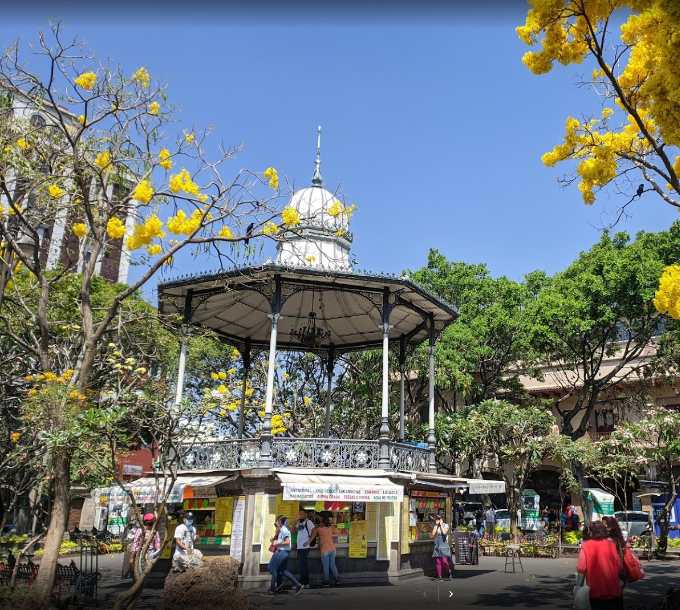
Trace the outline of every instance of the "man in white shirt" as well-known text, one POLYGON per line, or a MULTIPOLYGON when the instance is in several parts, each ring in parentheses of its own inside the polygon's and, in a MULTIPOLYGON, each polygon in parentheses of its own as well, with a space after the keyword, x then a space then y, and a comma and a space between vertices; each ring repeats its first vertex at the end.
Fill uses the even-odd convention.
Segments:
POLYGON ((305 509, 300 510, 295 522, 297 530, 297 554, 300 571, 300 581, 306 590, 310 588, 309 580, 308 557, 310 549, 310 540, 314 527, 314 523, 308 518, 308 514, 305 509))
POLYGON ((496 521, 495 511, 491 504, 487 504, 487 509, 485 513, 485 524, 487 535, 490 539, 494 534, 495 525, 496 521))
POLYGON ((182 523, 175 529, 174 539, 176 547, 173 559, 173 569, 177 566, 175 559, 193 553, 194 543, 198 533, 193 525, 193 513, 188 512, 183 515, 182 523))

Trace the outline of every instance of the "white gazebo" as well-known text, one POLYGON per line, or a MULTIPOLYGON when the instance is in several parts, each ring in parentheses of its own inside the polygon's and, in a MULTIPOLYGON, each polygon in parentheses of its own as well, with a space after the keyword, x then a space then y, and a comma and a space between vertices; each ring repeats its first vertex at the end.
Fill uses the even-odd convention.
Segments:
MULTIPOLYGON (((265 419, 259 440, 243 439, 243 399, 241 404, 238 438, 219 442, 196 443, 188 450, 187 468, 238 468, 257 464, 260 468, 285 467, 293 465, 310 467, 375 468, 436 473, 434 425, 435 407, 434 382, 435 341, 439 333, 457 318, 456 309, 405 276, 375 274, 351 268, 349 216, 334 194, 324 188, 320 170, 320 130, 312 187, 300 189, 292 197, 289 206, 297 210, 302 221, 278 243, 275 262, 189 275, 161 283, 158 288, 159 314, 182 318, 182 323, 210 329, 224 341, 238 347, 244 359, 244 384, 253 349, 269 349, 269 363, 265 403, 265 419), (311 351, 326 357, 328 380, 325 439, 287 438, 271 437, 271 422, 276 355, 278 350, 311 351), (331 385, 335 360, 340 353, 382 349, 382 421, 378 440, 329 439, 331 385), (429 429, 426 448, 390 442, 388 421, 389 349, 398 350, 401 373, 400 440, 404 440, 404 362, 408 351, 427 340, 429 345, 429 429)), ((178 398, 182 391, 185 348, 181 354, 178 398)))

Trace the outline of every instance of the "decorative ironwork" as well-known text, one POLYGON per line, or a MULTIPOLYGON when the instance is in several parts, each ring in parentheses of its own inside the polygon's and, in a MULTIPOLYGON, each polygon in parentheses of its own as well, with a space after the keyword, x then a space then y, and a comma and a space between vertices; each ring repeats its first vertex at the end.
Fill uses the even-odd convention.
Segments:
POLYGON ((371 469, 378 469, 379 451, 379 444, 377 440, 360 440, 304 438, 293 439, 288 438, 273 438, 271 450, 273 465, 277 467, 371 469))
MULTIPOLYGON (((360 469, 379 469, 379 440, 330 439, 322 438, 275 438, 271 442, 272 467, 360 469)), ((180 447, 180 469, 185 470, 219 470, 258 467, 261 447, 260 439, 225 439, 212 441, 202 441, 180 447)), ((412 472, 429 472, 429 453, 427 448, 421 448, 406 444, 389 442, 389 466, 393 471, 412 472)))
POLYGON ((212 470, 246 468, 252 468, 257 467, 260 459, 260 439, 227 439, 225 440, 196 442, 190 445, 181 445, 180 450, 180 470, 212 470))
POLYGON ((411 445, 398 443, 389 443, 390 464, 393 471, 399 471, 422 472, 426 473, 429 472, 429 452, 428 448, 415 447, 411 445))

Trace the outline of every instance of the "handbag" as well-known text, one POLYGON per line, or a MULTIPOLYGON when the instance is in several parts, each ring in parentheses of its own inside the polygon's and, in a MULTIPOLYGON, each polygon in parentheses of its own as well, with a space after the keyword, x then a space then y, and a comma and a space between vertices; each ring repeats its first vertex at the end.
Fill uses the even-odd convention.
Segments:
POLYGON ((624 568, 628 582, 634 582, 643 579, 645 575, 640 562, 636 555, 629 549, 625 549, 623 553, 623 558, 624 568))
POLYGON ((271 544, 269 547, 269 552, 274 553, 276 552, 277 548, 274 544, 271 544))
POLYGON ((590 587, 587 585, 581 585, 583 586, 576 585, 574 588, 574 599, 573 606, 574 610, 590 610, 590 596, 589 598, 590 587))

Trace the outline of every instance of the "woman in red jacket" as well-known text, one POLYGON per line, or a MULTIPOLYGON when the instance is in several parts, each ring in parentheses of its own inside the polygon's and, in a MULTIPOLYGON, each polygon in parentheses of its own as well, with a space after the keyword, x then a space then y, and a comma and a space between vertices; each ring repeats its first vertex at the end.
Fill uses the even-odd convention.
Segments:
POLYGON ((592 610, 624 610, 622 591, 619 575, 623 569, 623 565, 616 544, 608 538, 609 530, 600 520, 590 523, 590 539, 583 542, 577 565, 577 571, 586 576, 586 581, 590 588, 590 601, 592 610))

